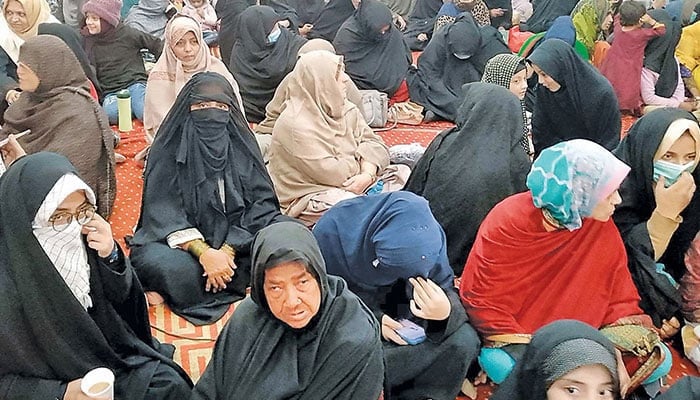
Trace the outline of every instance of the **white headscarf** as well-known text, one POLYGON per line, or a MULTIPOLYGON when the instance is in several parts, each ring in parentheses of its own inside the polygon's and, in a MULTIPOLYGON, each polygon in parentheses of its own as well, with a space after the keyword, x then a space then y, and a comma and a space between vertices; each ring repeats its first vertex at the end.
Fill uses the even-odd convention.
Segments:
POLYGON ((54 230, 49 219, 62 202, 72 193, 83 190, 89 202, 95 205, 95 196, 90 187, 74 174, 70 173, 61 177, 56 183, 44 200, 36 215, 32 226, 34 235, 45 252, 73 294, 86 311, 93 304, 90 295, 90 266, 81 233, 81 227, 74 219, 66 229, 60 232, 54 230))

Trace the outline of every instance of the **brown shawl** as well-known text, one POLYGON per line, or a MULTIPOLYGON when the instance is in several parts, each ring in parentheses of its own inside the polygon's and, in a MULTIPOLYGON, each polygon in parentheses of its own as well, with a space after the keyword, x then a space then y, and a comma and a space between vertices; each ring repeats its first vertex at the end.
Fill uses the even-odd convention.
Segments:
POLYGON ((149 75, 145 97, 144 114, 144 126, 150 141, 154 137, 160 125, 169 111, 182 88, 193 75, 200 72, 215 72, 223 76, 232 86, 242 112, 243 107, 238 85, 232 75, 221 61, 210 54, 209 49, 204 41, 200 25, 193 18, 183 15, 178 15, 169 21, 166 27, 164 51, 149 75), (195 35, 199 44, 199 49, 194 60, 189 63, 184 63, 177 58, 172 49, 189 31, 195 35))
POLYGON ((388 149, 380 137, 369 128, 357 107, 349 101, 337 82, 344 73, 343 58, 326 51, 313 51, 300 57, 289 79, 289 98, 273 129, 269 168, 284 214, 296 217, 305 209, 311 196, 328 189, 341 187, 344 181, 360 172, 360 161, 365 160, 377 166, 380 172, 390 163, 388 149))
POLYGON ((21 47, 19 61, 29 67, 40 79, 39 87, 33 92, 23 92, 18 100, 9 107, 5 114, 6 124, 0 134, 1 139, 12 133, 29 129, 33 132, 18 140, 28 153, 47 151, 58 153, 67 157, 75 167, 84 181, 93 189, 97 196, 98 213, 106 218, 110 216, 116 193, 116 183, 114 167, 114 135, 107 122, 107 118, 99 104, 90 95, 88 81, 75 55, 60 38, 49 35, 39 35, 27 40, 21 47))

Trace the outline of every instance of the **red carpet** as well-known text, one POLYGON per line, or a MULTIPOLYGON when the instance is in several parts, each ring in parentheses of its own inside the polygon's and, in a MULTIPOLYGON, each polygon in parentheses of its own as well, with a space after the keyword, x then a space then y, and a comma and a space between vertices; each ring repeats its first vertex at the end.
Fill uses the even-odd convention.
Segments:
MULTIPOLYGON (((163 342, 171 343, 176 346, 175 360, 188 372, 194 381, 198 380, 210 358, 214 343, 225 323, 233 313, 235 307, 233 304, 226 316, 212 326, 196 327, 171 312, 167 306, 150 307, 149 312, 153 335, 163 342)), ((124 246, 124 235, 131 235, 138 219, 142 192, 142 170, 134 160, 134 155, 145 147, 146 143, 142 125, 135 120, 134 131, 121 134, 122 139, 117 151, 127 157, 127 161, 116 167, 118 191, 111 223, 115 238, 124 246)), ((453 125, 445 122, 434 122, 418 126, 400 125, 395 129, 380 133, 388 145, 419 143, 426 147, 434 136, 441 131, 453 125)), ((696 368, 688 361, 682 358, 674 351, 674 364, 669 381, 673 382, 683 375, 698 375, 696 368)), ((479 399, 487 399, 492 389, 491 384, 478 387, 479 399)), ((631 117, 624 117, 622 132, 624 136, 635 119, 631 117)), ((458 397, 458 399, 467 399, 467 397, 458 397)))

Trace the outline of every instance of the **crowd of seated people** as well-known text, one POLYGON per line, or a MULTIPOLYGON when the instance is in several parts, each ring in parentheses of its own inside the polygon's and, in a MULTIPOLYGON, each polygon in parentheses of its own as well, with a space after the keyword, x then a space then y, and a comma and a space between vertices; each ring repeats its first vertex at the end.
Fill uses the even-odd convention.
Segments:
POLYGON ((700 378, 689 377, 664 387, 679 350, 700 369, 699 288, 700 193, 696 193, 700 128, 695 112, 700 106, 700 5, 691 1, 360 0, 304 0, 66 1, 57 9, 44 0, 0 0, 0 317, 0 399, 89 399, 81 386, 84 375, 98 366, 113 370, 115 399, 452 399, 489 380, 496 386, 492 398, 558 400, 577 394, 585 398, 688 399, 700 396, 700 378), (159 343, 151 334, 147 307, 161 304, 196 326, 213 324, 225 316, 235 301, 238 305, 217 340, 207 368, 195 383, 173 359, 173 345, 159 343), (116 213, 117 123, 133 118, 142 121, 148 144, 137 156, 143 168, 140 213, 127 249, 117 244, 109 221, 116 213), (449 126, 412 160, 402 159, 368 123, 377 91, 387 96, 381 111, 400 123, 399 110, 412 107, 426 123, 441 119, 449 126), (624 117, 636 120, 627 133, 621 131, 624 117), (515 37, 531 39, 514 49, 515 37))

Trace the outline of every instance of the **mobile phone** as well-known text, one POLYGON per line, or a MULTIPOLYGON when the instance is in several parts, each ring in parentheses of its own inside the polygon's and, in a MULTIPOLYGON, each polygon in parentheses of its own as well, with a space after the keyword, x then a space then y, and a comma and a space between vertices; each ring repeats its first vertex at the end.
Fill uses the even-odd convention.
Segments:
POLYGON ((426 338, 425 331, 421 326, 407 319, 400 319, 398 322, 403 326, 395 332, 410 345, 416 345, 423 342, 426 338))
MULTIPOLYGON (((31 133, 31 130, 29 129, 26 130, 16 134, 14 134, 15 139, 18 139, 26 135, 27 134, 31 133)), ((9 143, 9 137, 5 139, 1 141, 0 142, 0 147, 2 147, 9 143)))

